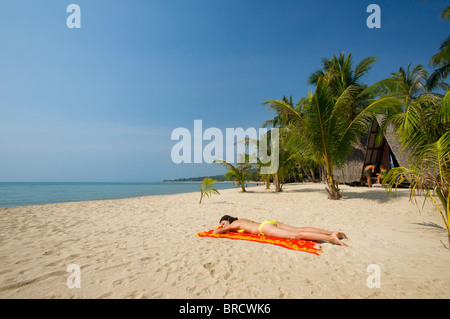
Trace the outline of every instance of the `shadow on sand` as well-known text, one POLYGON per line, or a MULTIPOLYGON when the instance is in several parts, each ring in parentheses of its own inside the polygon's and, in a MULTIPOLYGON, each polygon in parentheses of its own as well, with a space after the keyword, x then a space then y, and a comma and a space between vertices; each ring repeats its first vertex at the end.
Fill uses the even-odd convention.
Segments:
POLYGON ((420 228, 429 229, 433 230, 439 233, 441 233, 446 235, 447 233, 445 228, 437 224, 430 222, 424 222, 420 223, 413 223, 413 224, 421 226, 420 228))
MULTIPOLYGON (((360 188, 365 188, 365 192, 360 192, 352 191, 352 189, 342 189, 341 187, 342 200, 355 199, 365 199, 375 201, 382 203, 388 202, 390 199, 399 198, 404 198, 409 196, 407 192, 399 192, 396 194, 394 190, 390 193, 383 188, 377 187, 370 189, 366 187, 357 187, 360 188)), ((298 189, 288 190, 283 190, 284 193, 309 193, 322 192, 327 197, 327 193, 324 185, 323 189, 311 188, 307 187, 298 189)))

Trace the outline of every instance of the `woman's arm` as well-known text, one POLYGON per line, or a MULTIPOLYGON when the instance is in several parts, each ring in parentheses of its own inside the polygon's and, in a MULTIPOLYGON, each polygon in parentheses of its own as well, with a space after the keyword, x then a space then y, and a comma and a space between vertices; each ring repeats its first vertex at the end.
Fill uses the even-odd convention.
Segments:
POLYGON ((213 234, 221 234, 226 233, 230 231, 234 231, 234 230, 238 229, 237 225, 229 224, 231 225, 225 226, 227 227, 218 228, 213 231, 213 234))

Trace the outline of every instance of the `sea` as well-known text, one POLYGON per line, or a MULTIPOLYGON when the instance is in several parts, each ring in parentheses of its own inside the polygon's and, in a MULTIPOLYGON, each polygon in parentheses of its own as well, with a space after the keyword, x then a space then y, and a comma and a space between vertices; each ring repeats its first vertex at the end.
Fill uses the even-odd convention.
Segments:
MULTIPOLYGON (((56 203, 114 199, 118 199, 157 195, 166 195, 193 192, 200 192, 200 182, 160 182, 138 183, 94 183, 58 182, 0 182, 0 208, 49 204, 56 203)), ((217 190, 234 188, 233 182, 217 182, 214 186, 217 190)))

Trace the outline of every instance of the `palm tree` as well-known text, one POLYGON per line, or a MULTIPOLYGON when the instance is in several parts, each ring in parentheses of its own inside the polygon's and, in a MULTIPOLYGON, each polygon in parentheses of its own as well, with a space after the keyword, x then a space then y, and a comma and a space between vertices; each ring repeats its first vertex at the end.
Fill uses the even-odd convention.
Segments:
POLYGON ((322 59, 322 68, 311 75, 308 83, 317 85, 315 93, 309 93, 308 98, 304 98, 294 106, 291 100, 284 99, 280 101, 266 100, 265 104, 278 113, 272 122, 281 123, 290 128, 291 134, 290 138, 296 141, 291 143, 300 152, 300 156, 303 160, 316 163, 324 168, 325 174, 326 188, 331 199, 337 199, 341 197, 337 181, 334 177, 333 172, 334 166, 343 164, 345 159, 351 152, 357 140, 367 129, 374 117, 375 111, 384 111, 389 103, 396 103, 392 97, 386 97, 377 101, 370 100, 371 92, 361 80, 367 74, 377 59, 373 57, 363 58, 355 67, 351 56, 340 52, 338 56, 334 55, 332 59, 322 59))
MULTIPOLYGON (((345 104, 339 109, 350 123, 363 110, 369 105, 371 96, 366 90, 367 86, 362 80, 368 73, 376 62, 377 58, 372 56, 366 57, 354 64, 352 54, 347 54, 341 52, 330 59, 322 58, 322 68, 311 75, 308 82, 315 85, 320 78, 324 78, 330 89, 331 94, 337 99, 344 94, 345 98, 345 104)), ((353 148, 357 145, 363 144, 359 136, 352 147, 353 148)), ((322 168, 320 171, 323 180, 324 173, 322 168)))
POLYGON ((449 245, 450 248, 450 229, 449 225, 450 217, 450 198, 449 194, 450 188, 450 92, 447 92, 446 96, 441 100, 439 110, 438 121, 434 120, 431 125, 443 126, 447 128, 436 141, 430 142, 430 136, 423 131, 416 136, 422 139, 421 143, 417 143, 414 153, 415 162, 409 168, 401 167, 395 168, 390 171, 383 181, 384 184, 388 184, 388 189, 391 191, 406 179, 410 182, 410 199, 414 198, 416 191, 422 191, 426 194, 424 202, 428 199, 435 205, 443 220, 447 233, 449 245))
MULTIPOLYGON (((296 150, 296 145, 291 142, 293 137, 291 133, 289 124, 294 121, 296 116, 301 113, 301 109, 308 99, 301 99, 294 107, 292 96, 288 99, 284 95, 281 101, 273 100, 265 100, 264 105, 268 105, 270 109, 275 110, 279 108, 276 104, 280 104, 280 107, 284 107, 290 109, 295 115, 291 114, 288 112, 278 112, 274 118, 263 123, 263 127, 267 128, 268 126, 279 128, 278 166, 277 172, 273 174, 273 180, 276 192, 281 192, 285 179, 294 168, 298 165, 302 166, 301 157, 297 148, 296 150)), ((266 139, 271 140, 269 134, 266 139)))
POLYGON ((302 105, 295 107, 283 101, 266 100, 266 104, 278 113, 280 118, 290 118, 290 133, 296 136, 291 145, 305 157, 324 167, 326 178, 326 188, 330 199, 337 199, 341 198, 338 182, 334 177, 333 170, 335 165, 340 165, 350 153, 357 138, 363 134, 371 123, 375 112, 384 111, 390 103, 397 103, 393 97, 385 97, 371 102, 350 121, 348 114, 342 111, 348 106, 348 102, 367 97, 365 90, 357 95, 355 91, 360 91, 356 85, 350 85, 337 98, 329 84, 331 77, 326 74, 317 80, 315 93, 310 92, 307 102, 303 101, 302 105))
POLYGON ((294 168, 297 164, 296 159, 296 154, 298 154, 298 149, 295 148, 295 146, 290 145, 290 138, 289 131, 285 128, 281 129, 281 133, 279 135, 278 169, 276 173, 273 174, 273 181, 275 188, 275 192, 282 192, 282 188, 286 178, 289 174, 294 168))
POLYGON ((339 52, 338 56, 334 55, 332 59, 322 58, 322 69, 318 70, 311 75, 308 81, 309 84, 317 84, 318 80, 328 74, 333 79, 331 88, 336 95, 341 94, 348 86, 353 85, 364 86, 364 84, 360 82, 361 78, 367 75, 373 65, 377 61, 377 57, 369 57, 363 58, 353 69, 352 53, 346 56, 344 52, 339 52))
POLYGON ((370 89, 376 91, 382 96, 386 94, 394 96, 398 103, 387 109, 386 117, 381 127, 385 129, 389 124, 393 124, 399 137, 404 150, 409 151, 411 164, 408 168, 400 167, 392 169, 384 179, 383 183, 388 185, 390 191, 406 180, 410 182, 410 199, 414 198, 416 191, 425 191, 425 200, 430 199, 437 208, 442 217, 450 240, 449 218, 450 212, 449 192, 450 184, 450 95, 448 91, 445 96, 430 92, 427 84, 427 71, 420 65, 411 70, 410 65, 406 69, 400 68, 397 73, 392 73, 392 76, 373 85, 370 89))
POLYGON ((214 188, 213 187, 216 180, 206 177, 208 178, 204 178, 200 187, 201 195, 200 199, 199 204, 201 204, 203 197, 206 196, 209 198, 212 194, 213 193, 220 194, 218 190, 214 188))
POLYGON ((237 182, 237 183, 241 188, 242 192, 246 192, 245 186, 245 182, 246 182, 250 175, 253 164, 249 163, 248 155, 244 153, 245 159, 244 163, 238 163, 235 165, 229 163, 222 159, 216 159, 214 162, 224 166, 228 169, 224 176, 229 180, 232 180, 237 182))
POLYGON ((352 95, 347 95, 346 105, 340 111, 344 112, 350 121, 354 119, 367 105, 365 96, 361 95, 362 91, 367 87, 362 81, 362 78, 368 74, 377 59, 376 57, 369 57, 363 58, 354 68, 354 64, 352 54, 345 55, 345 52, 339 52, 338 56, 334 55, 332 59, 322 58, 322 69, 318 70, 311 75, 308 81, 309 84, 316 84, 320 78, 326 78, 331 94, 337 98, 343 94, 349 87, 352 87, 352 95))
MULTIPOLYGON (((440 86, 442 88, 442 81, 447 77, 450 70, 450 36, 443 41, 440 47, 440 52, 437 53, 431 58, 430 63, 431 66, 436 68, 427 81, 427 85, 429 89, 432 89, 440 86)), ((450 5, 441 12, 441 17, 446 20, 450 20, 450 5)))
MULTIPOLYGON (((450 248, 450 198, 449 194, 450 186, 450 92, 447 85, 439 82, 448 75, 450 56, 450 38, 447 38, 441 46, 441 51, 432 57, 430 65, 438 67, 427 80, 427 72, 419 65, 410 72, 410 66, 405 70, 401 68, 389 78, 381 81, 372 86, 381 95, 387 93, 397 97, 398 105, 389 109, 383 127, 387 127, 385 123, 391 123, 395 125, 398 134, 405 149, 410 151, 410 159, 413 164, 407 168, 401 167, 392 169, 383 180, 382 184, 387 184, 390 192, 406 179, 410 183, 409 192, 411 199, 415 199, 416 192, 420 191, 425 193, 424 202, 428 199, 435 205, 443 220, 446 229, 450 248), (440 88, 446 91, 445 95, 430 92, 434 88, 440 88)), ((440 15, 450 21, 450 5, 440 15)))
POLYGON ((381 126, 383 132, 389 124, 393 124, 405 150, 410 151, 413 156, 415 149, 420 149, 421 146, 437 141, 448 128, 446 125, 442 125, 440 116, 444 116, 440 107, 442 98, 440 94, 430 92, 426 84, 428 75, 423 66, 419 65, 411 69, 411 64, 405 69, 401 66, 398 72, 394 73, 388 78, 376 83, 367 89, 379 96, 391 96, 395 97, 398 103, 388 108, 383 122, 381 126))

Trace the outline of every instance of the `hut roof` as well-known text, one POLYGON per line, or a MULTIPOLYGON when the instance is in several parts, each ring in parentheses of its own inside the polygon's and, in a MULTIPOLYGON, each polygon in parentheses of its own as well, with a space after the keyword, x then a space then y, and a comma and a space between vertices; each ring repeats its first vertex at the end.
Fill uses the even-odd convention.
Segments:
POLYGON ((395 133, 393 125, 388 125, 382 139, 379 145, 376 138, 379 133, 380 127, 384 120, 384 116, 378 116, 376 120, 372 124, 367 134, 357 142, 352 153, 341 167, 336 167, 334 173, 335 177, 339 182, 348 184, 359 183, 365 179, 363 175, 364 167, 370 164, 374 164, 378 166, 382 164, 387 167, 390 164, 396 166, 409 166, 408 155, 403 151, 398 138, 395 133))

